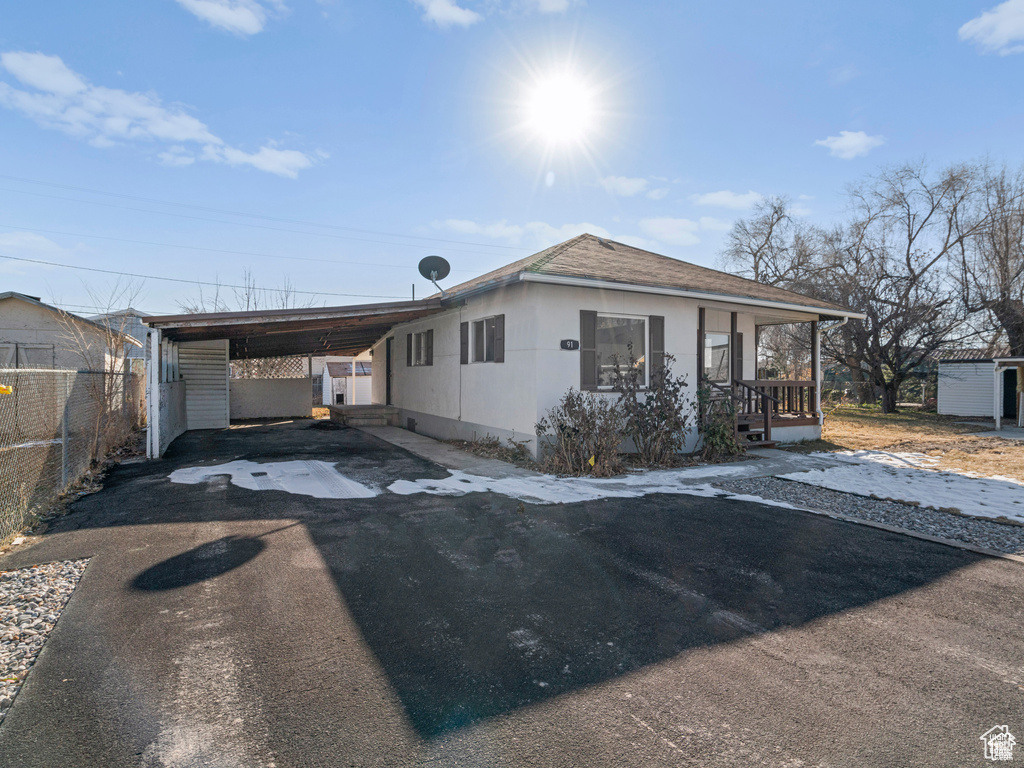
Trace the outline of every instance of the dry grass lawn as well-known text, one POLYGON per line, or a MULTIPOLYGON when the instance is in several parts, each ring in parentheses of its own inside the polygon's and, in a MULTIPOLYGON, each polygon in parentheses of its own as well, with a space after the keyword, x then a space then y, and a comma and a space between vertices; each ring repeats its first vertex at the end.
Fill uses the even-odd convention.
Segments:
POLYGON ((987 476, 1000 475, 1024 482, 1024 441, 974 436, 968 433, 986 430, 986 425, 980 422, 976 425, 954 423, 966 420, 961 417, 950 417, 908 409, 896 414, 885 415, 877 408, 848 406, 837 409, 826 417, 822 440, 805 443, 794 449, 802 452, 868 449, 927 454, 938 457, 940 468, 971 472, 987 476))

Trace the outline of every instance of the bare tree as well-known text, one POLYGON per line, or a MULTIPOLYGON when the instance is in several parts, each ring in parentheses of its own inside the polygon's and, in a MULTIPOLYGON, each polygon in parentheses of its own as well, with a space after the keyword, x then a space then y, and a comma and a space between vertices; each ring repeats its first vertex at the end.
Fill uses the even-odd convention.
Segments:
POLYGON ((962 342, 974 334, 951 267, 964 247, 983 227, 984 218, 973 205, 978 188, 976 169, 964 165, 950 167, 932 179, 922 163, 889 168, 850 190, 851 212, 849 220, 829 230, 794 226, 786 213, 769 200, 754 221, 737 223, 725 254, 727 261, 745 260, 747 275, 856 310, 867 315, 823 336, 823 352, 835 362, 848 366, 862 398, 879 395, 883 412, 895 412, 900 386, 947 344, 962 342))
MULTIPOLYGON (((276 309, 286 309, 313 306, 314 300, 300 301, 290 280, 286 277, 281 287, 276 289, 265 289, 257 286, 252 272, 246 268, 243 275, 242 288, 231 288, 230 298, 224 289, 219 286, 204 292, 201 286, 197 298, 179 303, 179 308, 185 313, 211 313, 237 311, 254 311, 276 309)), ((291 358, 285 357, 237 359, 232 362, 232 376, 239 378, 271 378, 281 376, 292 372, 291 358)))
POLYGON ((141 402, 128 363, 128 349, 138 345, 129 332, 133 316, 123 311, 135 302, 142 288, 138 283, 119 279, 106 292, 86 287, 93 304, 102 311, 97 320, 91 322, 63 310, 58 317, 60 345, 80 359, 80 374, 75 385, 93 404, 91 427, 92 456, 97 459, 112 447, 124 442, 133 428, 139 425, 141 417, 141 402))
POLYGON ((1012 356, 1024 356, 1024 169, 1011 174, 1005 167, 996 172, 986 167, 980 198, 984 222, 974 236, 964 243, 960 263, 962 289, 969 312, 989 315, 993 341, 1005 340, 1012 356))

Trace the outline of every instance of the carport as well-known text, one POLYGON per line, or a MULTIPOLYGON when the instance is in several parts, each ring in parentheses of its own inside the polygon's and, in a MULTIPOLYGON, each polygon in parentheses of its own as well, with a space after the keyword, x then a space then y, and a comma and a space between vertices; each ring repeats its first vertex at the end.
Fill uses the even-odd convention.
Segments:
MULTIPOLYGON (((300 355, 357 355, 370 347, 394 326, 443 311, 441 299, 346 306, 153 316, 143 319, 149 329, 150 363, 147 380, 148 439, 147 456, 160 457, 171 441, 187 430, 227 428, 231 418, 230 387, 230 361, 300 355)), ((373 362, 374 371, 389 379, 391 359, 373 362)))

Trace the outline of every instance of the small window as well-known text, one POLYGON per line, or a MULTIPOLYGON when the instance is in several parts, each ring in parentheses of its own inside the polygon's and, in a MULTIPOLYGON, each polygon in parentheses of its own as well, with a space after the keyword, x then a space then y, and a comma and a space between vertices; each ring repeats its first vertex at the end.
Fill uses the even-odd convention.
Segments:
POLYGON ((491 317, 472 322, 473 342, 473 362, 495 362, 495 343, 496 317, 491 317))
POLYGON ((705 333, 704 350, 704 377, 711 382, 720 383, 730 383, 730 335, 725 333, 705 333))
POLYGON ((647 318, 598 314, 596 320, 595 339, 598 380, 598 387, 613 387, 616 366, 622 369, 631 364, 640 371, 640 380, 647 386, 646 344, 647 334, 646 328, 647 318))
POLYGON ((412 351, 411 352, 411 365, 416 366, 428 366, 432 365, 432 339, 433 335, 432 330, 428 330, 411 334, 412 351))

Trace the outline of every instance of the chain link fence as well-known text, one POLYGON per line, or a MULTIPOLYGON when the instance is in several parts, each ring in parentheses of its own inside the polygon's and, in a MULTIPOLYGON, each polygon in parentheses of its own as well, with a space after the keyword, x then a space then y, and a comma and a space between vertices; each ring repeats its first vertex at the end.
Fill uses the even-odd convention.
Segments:
POLYGON ((64 490, 83 476, 93 462, 124 441, 133 429, 145 422, 145 378, 134 366, 131 371, 120 374, 90 373, 58 370, 0 369, 0 473, 0 542, 7 540, 47 510, 64 490))

